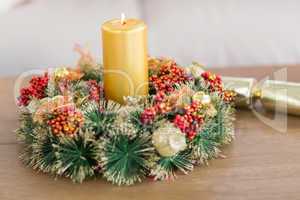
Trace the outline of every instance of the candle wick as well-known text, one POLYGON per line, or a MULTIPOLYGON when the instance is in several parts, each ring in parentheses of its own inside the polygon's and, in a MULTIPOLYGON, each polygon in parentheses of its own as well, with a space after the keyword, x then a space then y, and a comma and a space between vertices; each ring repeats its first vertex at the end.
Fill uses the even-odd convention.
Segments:
POLYGON ((122 25, 126 24, 125 18, 125 14, 123 13, 121 13, 121 23, 122 25))

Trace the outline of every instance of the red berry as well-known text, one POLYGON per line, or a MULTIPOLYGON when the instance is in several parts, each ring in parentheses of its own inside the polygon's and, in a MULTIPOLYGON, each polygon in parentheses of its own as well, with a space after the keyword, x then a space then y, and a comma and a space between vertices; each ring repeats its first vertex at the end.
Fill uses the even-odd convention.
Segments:
POLYGON ((22 88, 20 91, 20 95, 18 100, 19 102, 17 103, 21 106, 27 106, 32 98, 42 99, 42 98, 46 97, 45 91, 47 87, 49 78, 47 73, 46 73, 42 76, 35 76, 30 80, 29 85, 27 88, 22 88))
POLYGON ((89 99, 97 102, 99 101, 102 94, 102 87, 96 82, 98 81, 93 80, 89 80, 87 84, 88 84, 89 90, 89 99))
POLYGON ((209 84, 209 89, 214 92, 215 91, 219 92, 220 94, 223 90, 222 84, 221 77, 210 72, 203 72, 201 75, 205 81, 209 84))
POLYGON ((146 109, 145 109, 141 115, 141 118, 140 119, 143 124, 148 124, 152 123, 156 115, 156 111, 155 107, 151 107, 146 109))
POLYGON ((198 115, 198 110, 202 108, 201 104, 200 104, 196 102, 192 102, 192 104, 184 108, 185 114, 183 115, 176 115, 174 121, 173 120, 174 125, 180 129, 183 133, 185 133, 187 137, 191 140, 195 137, 198 129, 201 125, 203 122, 203 115, 202 117, 199 113, 198 115))
POLYGON ((68 108, 60 108, 53 113, 53 116, 54 118, 47 121, 47 122, 50 126, 54 134, 58 135, 61 134, 73 135, 77 132, 79 127, 83 125, 83 117, 82 113, 76 110, 68 108), (75 117, 72 116, 77 116, 75 117))
POLYGON ((183 68, 180 67, 175 64, 177 63, 172 63, 171 65, 167 65, 161 66, 157 75, 154 75, 149 78, 150 82, 153 86, 157 92, 170 92, 174 91, 174 85, 176 84, 180 84, 188 80, 188 77, 183 68))

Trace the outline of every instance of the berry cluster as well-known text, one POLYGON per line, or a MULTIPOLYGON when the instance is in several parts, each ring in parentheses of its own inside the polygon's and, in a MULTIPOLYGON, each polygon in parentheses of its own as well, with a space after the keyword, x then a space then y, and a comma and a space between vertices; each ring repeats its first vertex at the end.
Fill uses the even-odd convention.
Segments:
POLYGON ((147 108, 142 112, 141 117, 140 119, 143 124, 151 124, 157 115, 161 114, 165 114, 172 111, 173 107, 171 106, 166 102, 167 103, 161 102, 163 103, 158 103, 151 107, 147 108))
POLYGON ((159 93, 158 91, 154 97, 154 99, 155 103, 159 103, 163 102, 166 97, 166 95, 163 91, 159 91, 159 93))
POLYGON ((89 88, 89 99, 95 101, 95 102, 99 102, 100 101, 101 93, 102 90, 100 86, 97 82, 98 81, 93 80, 89 80, 87 83, 89 88))
POLYGON ((154 119, 157 114, 157 110, 155 106, 147 108, 142 112, 142 113, 140 117, 140 121, 144 124, 150 124, 152 123, 154 119))
POLYGON ((29 83, 29 86, 20 90, 20 97, 19 95, 18 102, 19 106, 27 106, 32 98, 41 99, 45 97, 46 97, 45 91, 48 84, 49 78, 47 73, 46 73, 42 76, 33 76, 29 83))
POLYGON ((158 72, 158 73, 153 75, 149 78, 150 82, 157 92, 161 91, 162 92, 172 92, 174 89, 174 85, 177 84, 183 83, 188 80, 188 76, 183 68, 179 67, 175 62, 172 62, 172 63, 161 66, 158 72))
POLYGON ((172 109, 168 102, 165 101, 167 97, 167 96, 164 92, 160 91, 153 97, 155 105, 151 107, 145 109, 141 115, 141 122, 144 124, 148 124, 152 123, 156 115, 160 114, 164 114, 171 111, 172 109))
MULTIPOLYGON (((198 129, 200 127, 204 120, 203 115, 201 112, 202 106, 202 104, 198 102, 192 102, 191 105, 185 106, 183 110, 184 115, 177 114, 174 119, 173 122, 175 126, 179 128, 182 132, 186 134, 187 137, 191 140, 195 137, 198 129)), ((158 103, 151 107, 145 109, 141 115, 140 121, 144 124, 150 124, 154 121, 155 117, 159 114, 164 114, 169 112, 172 111, 172 107, 167 104, 168 103, 163 102, 162 103, 158 103)))
POLYGON ((200 103, 196 102, 192 102, 192 104, 184 108, 185 113, 186 114, 182 115, 177 114, 173 122, 175 126, 179 128, 182 132, 186 134, 187 137, 191 140, 195 137, 198 129, 200 127, 204 120, 203 115, 199 112, 202 107, 202 106, 200 103))
POLYGON ((172 111, 174 107, 172 105, 171 106, 169 102, 161 102, 163 103, 159 103, 155 105, 155 107, 158 112, 158 113, 163 114, 165 114, 172 111))
POLYGON ((201 75, 206 82, 209 83, 209 88, 212 92, 216 91, 218 92, 222 92, 223 90, 222 84, 221 77, 210 72, 206 71, 205 73, 204 71, 201 75))
POLYGON ((47 121, 47 124, 51 127, 52 133, 56 135, 60 135, 62 134, 72 136, 77 133, 79 129, 83 124, 83 119, 84 121, 83 115, 82 113, 78 111, 73 107, 64 106, 64 107, 58 109, 53 112, 52 117, 52 118, 47 121))
POLYGON ((234 91, 230 90, 227 90, 223 92, 223 100, 228 103, 231 102, 233 102, 236 96, 236 93, 234 91))

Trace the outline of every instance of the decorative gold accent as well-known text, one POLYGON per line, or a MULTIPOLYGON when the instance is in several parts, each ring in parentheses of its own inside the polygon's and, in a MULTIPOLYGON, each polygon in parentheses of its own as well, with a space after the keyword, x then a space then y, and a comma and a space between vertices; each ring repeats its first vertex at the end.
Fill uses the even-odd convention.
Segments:
POLYGON ((158 128, 153 134, 152 139, 153 144, 161 156, 168 157, 172 156, 181 151, 185 149, 187 145, 185 136, 178 128, 174 127, 171 123, 168 123, 162 127, 158 128))
POLYGON ((287 113, 300 116, 300 83, 286 82, 282 81, 268 80, 262 84, 261 89, 261 95, 260 100, 265 108, 273 111, 287 113))
POLYGON ((238 107, 248 107, 251 103, 251 101, 252 89, 256 81, 252 78, 243 78, 233 77, 229 77, 225 76, 227 77, 222 77, 223 82, 224 86, 227 90, 232 90, 236 92, 235 103, 238 107))
POLYGON ((254 101, 260 101, 264 107, 268 110, 279 112, 287 113, 300 116, 300 83, 286 82, 285 81, 267 80, 259 84, 253 85, 257 82, 253 79, 247 78, 223 77, 223 79, 225 88, 234 90, 238 94, 236 100, 236 105, 239 107, 247 107, 254 101))
POLYGON ((200 92, 196 92, 193 96, 192 98, 194 102, 195 101, 196 101, 204 105, 207 105, 211 103, 211 99, 209 95, 206 94, 202 91, 198 91, 200 92))
POLYGON ((262 94, 262 93, 261 89, 257 88, 254 88, 252 92, 252 97, 256 99, 260 99, 262 94))

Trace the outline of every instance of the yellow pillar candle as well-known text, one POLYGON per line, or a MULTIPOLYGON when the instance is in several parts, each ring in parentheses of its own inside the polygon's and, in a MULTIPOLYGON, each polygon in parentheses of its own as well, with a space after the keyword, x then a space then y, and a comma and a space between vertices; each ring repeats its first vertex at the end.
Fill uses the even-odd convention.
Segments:
POLYGON ((123 97, 137 95, 148 95, 148 74, 147 51, 147 27, 143 21, 135 19, 129 19, 125 20, 122 16, 122 19, 117 19, 106 22, 102 26, 103 57, 104 73, 104 85, 105 97, 120 103, 124 103, 123 97))

